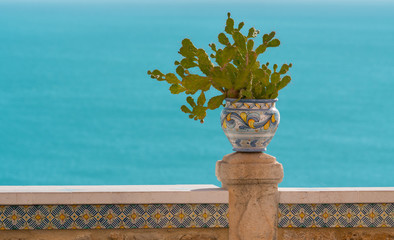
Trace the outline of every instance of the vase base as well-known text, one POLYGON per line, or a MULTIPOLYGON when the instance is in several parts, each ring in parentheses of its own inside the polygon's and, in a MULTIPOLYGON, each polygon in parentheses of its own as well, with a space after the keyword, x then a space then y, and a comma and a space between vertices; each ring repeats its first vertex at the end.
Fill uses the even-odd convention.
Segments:
POLYGON ((233 148, 233 151, 240 152, 265 152, 266 150, 266 148, 233 148))

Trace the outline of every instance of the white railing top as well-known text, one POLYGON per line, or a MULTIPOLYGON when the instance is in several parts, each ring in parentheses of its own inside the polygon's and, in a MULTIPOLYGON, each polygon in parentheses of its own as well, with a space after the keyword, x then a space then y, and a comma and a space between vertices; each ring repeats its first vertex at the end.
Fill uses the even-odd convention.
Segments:
POLYGON ((394 187, 345 187, 341 188, 279 188, 280 196, 280 203, 286 203, 290 204, 294 203, 300 203, 311 204, 315 203, 319 204, 326 203, 394 203, 394 187))
MULTIPOLYGON (((0 186, 0 205, 26 205, 83 204, 163 204, 189 203, 191 204, 206 203, 228 203, 228 192, 225 190, 214 185, 121 185, 119 186, 0 186)), ((388 187, 386 188, 279 188, 280 203, 306 203, 304 204, 314 203, 318 204, 325 203, 394 203, 394 187, 388 187)))
POLYGON ((228 192, 214 185, 107 185, 99 186, 94 186, 0 186, 0 205, 8 205, 57 204, 143 204, 166 203, 220 203, 228 201, 228 192))

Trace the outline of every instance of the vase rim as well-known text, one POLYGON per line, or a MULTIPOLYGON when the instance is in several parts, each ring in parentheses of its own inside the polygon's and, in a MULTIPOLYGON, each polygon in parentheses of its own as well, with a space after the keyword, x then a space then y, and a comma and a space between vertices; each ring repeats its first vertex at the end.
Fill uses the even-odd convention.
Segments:
POLYGON ((236 98, 227 98, 224 100, 228 101, 233 102, 238 100, 238 102, 243 102, 243 103, 247 102, 256 103, 270 103, 277 102, 278 100, 278 98, 272 99, 239 99, 239 100, 236 98))

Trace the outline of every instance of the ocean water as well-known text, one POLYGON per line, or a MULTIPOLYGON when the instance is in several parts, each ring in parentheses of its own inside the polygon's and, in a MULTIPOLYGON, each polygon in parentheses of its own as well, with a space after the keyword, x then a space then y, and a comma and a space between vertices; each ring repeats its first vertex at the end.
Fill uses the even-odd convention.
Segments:
POLYGON ((166 1, 161 2, 59 1, 0 1, 0 185, 175 184, 220 184, 215 176, 215 162, 231 151, 231 146, 220 128, 219 119, 220 110, 210 111, 204 124, 190 120, 178 108, 184 103, 185 95, 170 95, 167 84, 150 79, 146 73, 148 69, 160 69, 164 72, 174 71, 173 61, 179 59, 177 52, 182 39, 188 37, 199 47, 207 49, 209 43, 216 42, 217 34, 223 30, 227 11, 231 12, 236 22, 246 21, 245 29, 254 26, 263 33, 275 30, 282 44, 279 48, 271 49, 261 60, 276 63, 294 63, 290 72, 293 82, 280 93, 277 106, 281 114, 280 126, 267 151, 283 164, 285 173, 281 187, 349 187, 394 186, 394 4, 387 2, 306 2, 166 1))

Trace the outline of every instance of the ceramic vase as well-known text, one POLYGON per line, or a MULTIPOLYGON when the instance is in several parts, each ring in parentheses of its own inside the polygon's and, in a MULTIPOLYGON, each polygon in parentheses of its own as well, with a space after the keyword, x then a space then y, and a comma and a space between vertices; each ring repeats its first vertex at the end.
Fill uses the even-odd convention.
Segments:
POLYGON ((272 139, 277 129, 280 119, 279 111, 275 107, 277 99, 242 99, 240 100, 227 98, 225 106, 221 113, 221 125, 223 130, 233 147, 233 150, 239 152, 261 152, 266 151, 267 146, 272 139))

